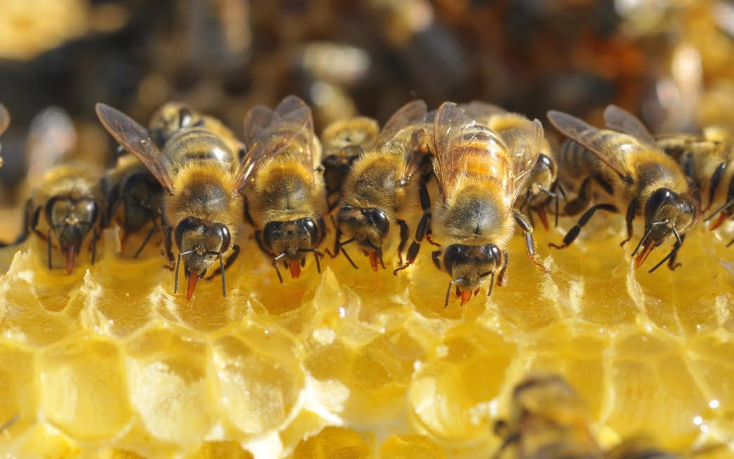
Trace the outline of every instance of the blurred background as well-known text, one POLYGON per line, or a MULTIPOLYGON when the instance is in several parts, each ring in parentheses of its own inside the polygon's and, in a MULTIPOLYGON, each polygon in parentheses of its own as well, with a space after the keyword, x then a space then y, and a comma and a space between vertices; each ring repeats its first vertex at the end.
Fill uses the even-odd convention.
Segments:
POLYGON ((19 186, 26 174, 25 154, 29 125, 34 116, 49 105, 62 106, 73 118, 78 132, 76 155, 107 165, 114 164, 114 149, 94 117, 94 103, 101 101, 116 106, 146 125, 151 112, 167 100, 179 100, 220 117, 238 133, 246 110, 256 103, 273 104, 289 93, 298 94, 313 106, 317 132, 333 120, 359 114, 373 116, 382 122, 398 107, 412 98, 424 98, 433 109, 446 99, 461 102, 479 98, 545 120, 544 112, 550 108, 568 111, 598 123, 603 106, 612 102, 638 113, 654 132, 691 131, 704 124, 721 123, 734 126, 734 2, 723 0, 155 0, 0 0, 0 98, 12 115, 12 125, 2 140, 6 165, 0 170, 0 196, 6 206, 21 200, 19 186))

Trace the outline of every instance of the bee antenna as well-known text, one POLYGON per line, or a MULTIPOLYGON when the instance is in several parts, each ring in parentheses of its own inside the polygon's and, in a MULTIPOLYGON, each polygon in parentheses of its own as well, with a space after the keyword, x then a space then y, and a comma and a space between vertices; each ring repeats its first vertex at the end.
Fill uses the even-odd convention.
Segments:
POLYGON ((178 289, 179 281, 179 270, 181 258, 184 255, 189 254, 195 252, 192 250, 191 250, 183 252, 179 252, 176 262, 175 271, 174 292, 174 294, 176 294, 178 289))
POLYGON ((676 253, 679 250, 683 243, 683 241, 676 229, 673 226, 672 231, 676 238, 676 243, 670 252, 658 263, 654 267, 647 272, 651 273, 657 269, 676 253))
POLYGON ((276 271, 278 277, 281 284, 283 283, 283 279, 278 266, 278 261, 286 256, 286 253, 282 253, 273 258, 273 265, 276 271))
POLYGON ((734 200, 730 200, 726 202, 721 206, 712 212, 713 213, 703 220, 706 222, 710 220, 719 213, 734 205, 734 200))
POLYGON ((225 270, 225 265, 223 259, 222 253, 218 252, 217 256, 218 255, 220 263, 221 274, 222 282, 221 280, 222 286, 222 296, 226 298, 226 291, 225 270))
POLYGON ((445 302, 444 306, 445 310, 448 306, 450 296, 453 286, 457 283, 463 280, 462 278, 458 279, 453 279, 453 280, 449 282, 445 298, 445 302))

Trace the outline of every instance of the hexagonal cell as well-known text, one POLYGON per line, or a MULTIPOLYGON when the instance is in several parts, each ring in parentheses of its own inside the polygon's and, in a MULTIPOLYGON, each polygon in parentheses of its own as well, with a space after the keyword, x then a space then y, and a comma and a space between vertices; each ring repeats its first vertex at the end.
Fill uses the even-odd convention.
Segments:
POLYGON ((214 403, 210 397, 207 376, 207 367, 208 345, 183 330, 168 327, 148 330, 142 335, 134 337, 125 347, 127 354, 126 362, 128 388, 132 406, 140 414, 141 420, 150 434, 162 440, 190 446, 199 442, 212 426, 214 416, 210 408, 214 403))
POLYGON ((316 435, 300 442, 293 453, 290 457, 292 459, 324 459, 339 458, 362 459, 370 457, 373 448, 374 440, 372 434, 360 433, 350 429, 335 427, 327 427, 316 435))
POLYGON ((21 457, 36 457, 66 459, 75 459, 80 456, 82 449, 73 439, 56 429, 44 424, 36 424, 25 438, 25 440, 20 449, 21 457))
POLYGON ((188 459, 217 459, 221 458, 234 459, 251 459, 255 457, 248 451, 243 448, 239 443, 232 441, 210 441, 202 444, 195 450, 185 457, 188 459))
POLYGON ((31 424, 35 423, 38 400, 38 382, 36 378, 37 365, 35 355, 29 352, 13 346, 9 343, 3 342, 0 346, 0 402, 0 426, 5 426, 5 435, 0 435, 0 445, 14 438, 31 424))
POLYGON ((379 452, 379 457, 383 459, 411 459, 415 458, 430 459, 443 459, 447 457, 446 451, 426 436, 420 435, 395 435, 386 439, 380 447, 379 452))
POLYGON ((63 343, 43 353, 39 360, 41 375, 41 414, 49 421, 68 434, 79 440, 97 440, 110 437, 123 428, 130 420, 132 413, 128 404, 129 396, 125 382, 125 371, 118 347, 108 342, 79 336, 69 342, 63 343))
POLYGON ((212 346, 213 370, 216 375, 215 389, 222 413, 235 427, 249 434, 259 434, 282 425, 294 408, 304 384, 304 378, 292 339, 283 331, 273 327, 265 327, 250 322, 239 329, 236 335, 223 337, 215 341, 212 346))

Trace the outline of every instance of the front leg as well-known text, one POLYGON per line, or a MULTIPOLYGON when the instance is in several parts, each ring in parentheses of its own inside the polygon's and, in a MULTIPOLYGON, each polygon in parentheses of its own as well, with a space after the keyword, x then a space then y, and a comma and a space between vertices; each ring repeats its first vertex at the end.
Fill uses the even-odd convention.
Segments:
POLYGON ((634 197, 631 201, 628 208, 626 216, 626 220, 627 238, 622 241, 619 245, 622 247, 633 238, 633 221, 636 214, 639 203, 639 199, 634 197))
POLYGON ((523 214, 513 209, 513 216, 515 220, 524 232, 526 249, 527 254, 531 261, 545 272, 549 270, 537 259, 537 255, 535 252, 535 242, 532 234, 534 230, 523 214))
POLYGON ((507 250, 503 250, 503 260, 502 267, 500 270, 497 281, 497 285, 500 286, 506 285, 507 281, 506 271, 509 263, 509 253, 507 250))
POLYGON ((164 250, 170 264, 163 267, 168 270, 173 270, 176 263, 176 258, 172 251, 172 236, 173 226, 165 226, 163 230, 164 236, 164 250))
POLYGON ((395 276, 400 271, 405 269, 414 263, 418 255, 423 238, 426 236, 431 244, 440 246, 429 239, 432 232, 430 206, 430 198, 425 183, 420 183, 420 200, 422 209, 424 213, 417 227, 413 242, 411 244, 408 250, 405 263, 394 270, 395 276))
POLYGON ((398 247, 399 265, 403 265, 402 254, 408 241, 409 235, 409 228, 406 222, 403 220, 398 219, 397 222, 400 228, 400 242, 398 247))
POLYGON ((549 243, 549 247, 559 249, 563 249, 571 245, 578 236, 581 230, 593 216, 597 210, 602 210, 614 213, 618 212, 617 208, 613 205, 609 204, 597 204, 588 209, 582 216, 574 227, 571 228, 564 238, 562 246, 553 243, 549 243))
POLYGON ((432 259, 435 265, 439 271, 442 271, 441 263, 440 259, 442 255, 442 250, 437 250, 432 252, 432 259))

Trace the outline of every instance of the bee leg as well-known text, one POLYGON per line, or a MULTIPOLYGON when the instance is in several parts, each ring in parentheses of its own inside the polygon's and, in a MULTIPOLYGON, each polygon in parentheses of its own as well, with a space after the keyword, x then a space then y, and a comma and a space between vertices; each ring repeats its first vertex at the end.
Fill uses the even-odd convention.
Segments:
POLYGON ((559 194, 567 202, 567 198, 565 190, 559 182, 557 181, 552 191, 558 191, 555 195, 555 220, 554 227, 558 227, 559 211, 559 194))
POLYGON ((578 195, 574 200, 568 201, 564 209, 564 213, 568 216, 573 216, 578 214, 587 208, 592 198, 592 187, 594 183, 597 183, 607 194, 612 195, 613 189, 609 183, 599 176, 594 174, 585 178, 580 187, 578 195))
MULTIPOLYGON (((330 257, 335 258, 338 254, 340 250, 341 244, 340 240, 342 235, 342 232, 340 228, 335 224, 334 226, 337 228, 336 231, 334 248, 334 252, 332 256, 330 257)), ((332 215, 332 219, 333 221, 333 217, 332 215)))
POLYGON ((603 210, 614 213, 618 212, 618 210, 614 205, 608 204, 597 204, 588 209, 582 216, 574 227, 571 228, 564 238, 562 245, 557 245, 553 243, 549 243, 549 247, 560 249, 570 246, 578 236, 582 228, 593 216, 596 210, 603 210))
POLYGON ((490 276, 489 286, 488 295, 486 296, 490 297, 492 295, 495 281, 495 273, 493 270, 490 276))
POLYGON ((533 263, 534 264, 539 267, 545 272, 549 270, 537 259, 537 255, 535 252, 535 242, 532 235, 533 231, 533 227, 531 225, 522 213, 513 210, 513 215, 515 220, 524 232, 526 249, 528 256, 533 263))
POLYGON ((141 253, 152 237, 155 232, 158 228, 157 224, 155 219, 153 219, 153 226, 149 232, 147 234, 141 245, 136 252, 134 256, 134 258, 138 258, 141 253))
POLYGON ((249 208, 249 201, 246 197, 244 200, 244 215, 245 221, 249 224, 254 227, 256 226, 254 221, 250 213, 249 208))
POLYGON ((106 228, 110 226, 118 209, 121 204, 120 194, 119 192, 120 188, 118 184, 112 188, 108 194, 107 199, 108 204, 105 212, 106 214, 104 220, 104 227, 106 228))
POLYGON ((414 239, 409 248, 406 257, 405 263, 403 264, 393 271, 394 276, 400 271, 405 269, 414 263, 417 257, 420 249, 420 245, 426 232, 426 228, 429 224, 430 218, 430 214, 424 214, 419 223, 416 232, 414 239))
POLYGON ((722 177, 726 168, 727 163, 721 163, 716 169, 712 175, 710 180, 709 191, 709 199, 706 207, 702 209, 702 213, 708 211, 714 200, 716 192, 721 182, 722 177))
MULTIPOLYGON (((682 264, 676 262, 678 251, 677 249, 672 255, 668 262, 668 267, 670 270, 674 270, 682 266, 682 264)), ((685 240, 686 235, 685 234, 680 237, 681 240, 680 243, 682 245, 685 240)))
MULTIPOLYGON (((426 181, 421 181, 420 186, 420 201, 423 214, 421 221, 422 224, 425 217, 425 236, 429 244, 439 247, 442 246, 431 239, 432 234, 432 225, 431 202, 430 196, 427 189, 426 181)), ((417 241, 422 243, 422 236, 419 240, 416 236, 417 241)), ((420 223, 418 229, 420 232, 420 223)))
POLYGON ((432 259, 437 269, 442 270, 440 262, 441 250, 437 250, 432 252, 432 259))
POLYGON ((726 247, 730 247, 730 246, 734 245, 734 239, 731 240, 731 241, 727 243, 726 247))
POLYGON ((502 251, 503 257, 502 266, 499 272, 497 281, 497 285, 500 286, 506 285, 507 279, 506 273, 509 262, 509 253, 506 249, 502 251))
MULTIPOLYGON (((236 260, 240 252, 240 247, 236 244, 232 246, 232 252, 228 258, 224 262, 224 268, 229 269, 236 260)), ((205 279, 211 281, 215 277, 225 271, 221 270, 221 263, 219 268, 217 268, 212 274, 212 275, 205 279)))
POLYGON ((281 254, 275 257, 274 256, 272 263, 281 284, 283 283, 283 279, 279 269, 278 264, 279 259, 284 257, 285 255, 286 254, 281 254))
POLYGON ((328 194, 327 195, 327 213, 332 214, 334 210, 339 206, 340 200, 338 196, 333 202, 329 202, 329 196, 338 193, 338 190, 335 190, 328 194))
POLYGON ((167 225, 164 230, 164 250, 167 257, 169 261, 169 265, 165 265, 164 268, 168 270, 174 270, 174 262, 177 262, 177 260, 173 253, 172 248, 172 235, 173 227, 167 225))
POLYGON ((399 265, 403 264, 402 254, 404 250, 408 240, 409 236, 409 229, 407 223, 403 220, 397 220, 397 222, 400 227, 400 240, 398 248, 399 261, 399 265))
POLYGON ((632 239, 633 235, 633 221, 636 214, 639 203, 639 198, 634 198, 630 203, 627 210, 626 219, 626 223, 627 237, 620 244, 621 247, 625 247, 623 246, 632 239))

